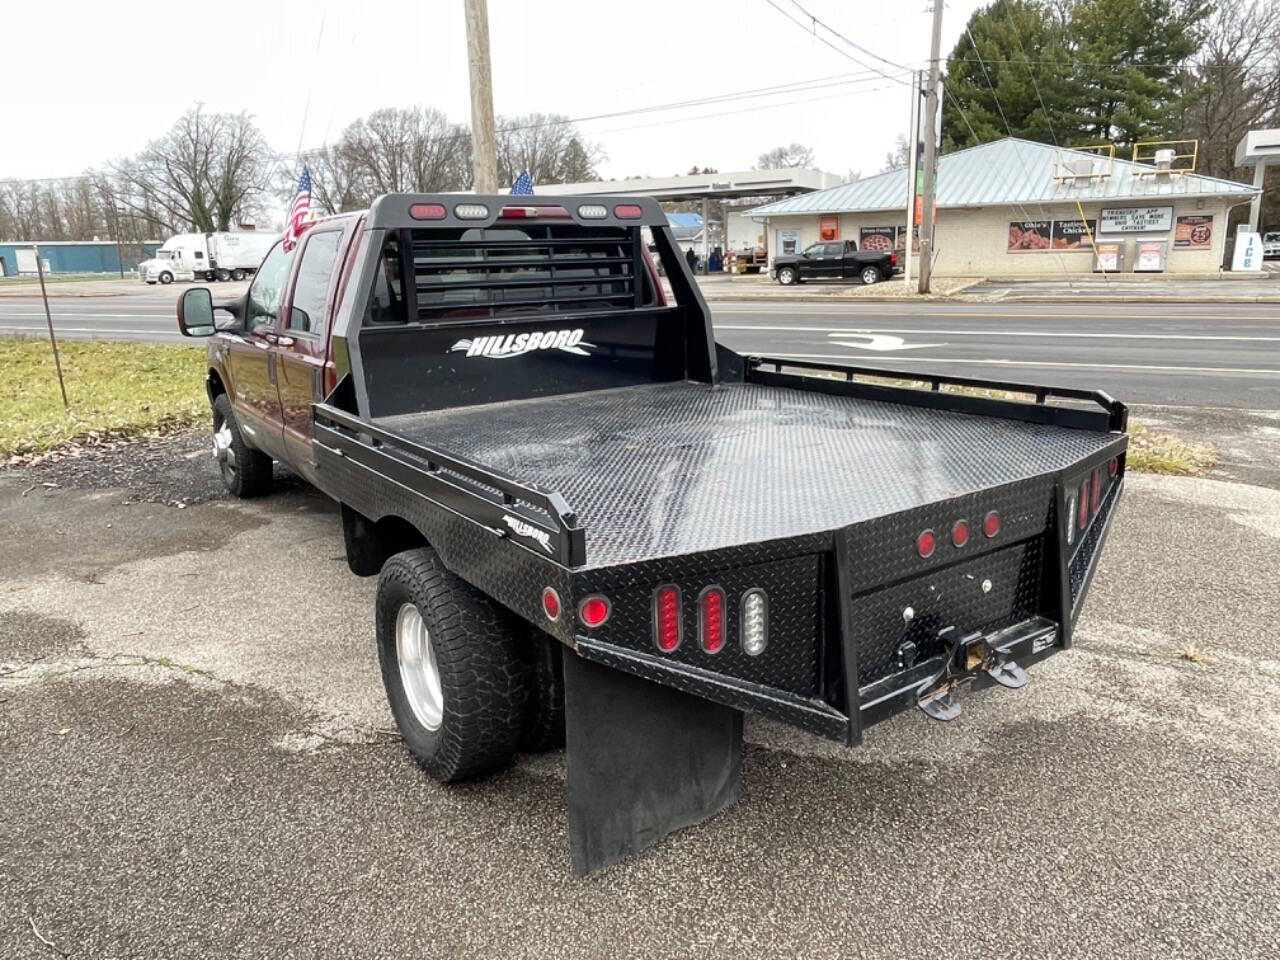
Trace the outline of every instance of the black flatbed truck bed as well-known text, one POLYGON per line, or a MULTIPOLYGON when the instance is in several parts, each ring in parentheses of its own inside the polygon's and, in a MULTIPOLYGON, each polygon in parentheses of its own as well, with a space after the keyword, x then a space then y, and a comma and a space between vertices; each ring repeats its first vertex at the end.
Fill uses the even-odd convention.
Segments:
POLYGON ((584 196, 513 208, 510 198, 390 196, 372 208, 331 339, 339 385, 313 410, 316 483, 342 504, 352 569, 377 572, 380 529, 421 536, 451 573, 563 645, 571 848, 578 871, 596 870, 730 804, 741 792, 741 711, 753 711, 853 745, 869 724, 915 704, 938 720, 956 716, 960 688, 1027 683, 1026 668, 1066 646, 1124 483, 1125 406, 1100 393, 906 374, 924 390, 884 383, 885 371, 739 356, 713 342, 710 316, 656 203, 584 196), (640 238, 648 225, 677 301, 664 302, 640 238), (402 313, 389 323, 379 284, 394 274, 403 293, 402 313), (1022 399, 951 392, 947 384, 1017 390, 1022 399), (606 603, 606 620, 587 624, 587 601, 606 603), (721 630, 714 650, 702 642, 702 630, 721 630))

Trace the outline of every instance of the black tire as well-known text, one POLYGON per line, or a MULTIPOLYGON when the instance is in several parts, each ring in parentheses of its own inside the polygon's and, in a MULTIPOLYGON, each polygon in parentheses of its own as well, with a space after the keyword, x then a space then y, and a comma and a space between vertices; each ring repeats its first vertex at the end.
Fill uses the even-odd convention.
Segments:
POLYGON ((168 271, 162 271, 158 278, 160 283, 166 285, 173 283, 173 275, 168 271))
POLYGON ((779 268, 777 272, 777 280, 782 285, 792 285, 799 282, 798 272, 792 267, 786 266, 779 268))
POLYGON ((223 282, 228 282, 231 278, 231 274, 229 270, 223 269, 218 269, 216 272, 216 280, 223 282))
POLYGON ((378 582, 375 622, 379 661, 390 708, 409 752, 428 775, 441 782, 457 782, 508 766, 517 751, 525 706, 527 668, 520 655, 520 626, 509 613, 445 569, 433 549, 421 548, 397 554, 385 564, 378 582), (421 721, 406 693, 397 646, 397 626, 403 607, 415 607, 423 622, 437 669, 442 707, 438 726, 433 730, 421 721))
POLYGON ((565 746, 565 713, 562 647, 559 641, 535 630, 523 646, 527 660, 528 692, 519 748, 524 752, 535 753, 557 749, 565 746))
POLYGON ((245 270, 237 268, 232 270, 230 276, 230 280, 237 282, 241 281, 245 279, 245 270))
POLYGON ((860 276, 861 280, 864 285, 870 285, 879 282, 883 277, 881 272, 876 266, 867 266, 862 269, 860 276))
POLYGON ((222 393, 216 398, 213 408, 214 450, 225 487, 234 496, 245 499, 265 495, 271 491, 273 462, 271 457, 247 445, 240 430, 227 395, 222 393), (221 431, 225 425, 230 436, 222 438, 231 456, 223 456, 219 448, 221 431))

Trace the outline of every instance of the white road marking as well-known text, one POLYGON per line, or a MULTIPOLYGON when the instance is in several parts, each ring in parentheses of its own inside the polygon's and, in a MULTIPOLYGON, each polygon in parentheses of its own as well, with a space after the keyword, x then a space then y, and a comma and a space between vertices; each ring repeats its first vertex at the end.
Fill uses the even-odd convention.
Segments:
MULTIPOLYGON (((159 333, 171 333, 176 337, 182 336, 175 323, 174 328, 170 331, 152 328, 148 329, 93 327, 70 327, 59 324, 55 320, 54 333, 87 333, 103 335, 120 334, 140 334, 155 335, 159 333)), ((16 325, 0 324, 0 333, 7 331, 32 331, 47 332, 47 325, 16 325)))
MULTIPOLYGON (((1164 309, 1172 305, 1164 303, 1148 304, 1097 304, 1107 312, 1080 313, 1072 312, 1019 312, 984 309, 963 309, 964 305, 957 304, 955 308, 940 312, 915 309, 909 309, 911 305, 901 305, 890 303, 873 303, 864 305, 850 304, 850 307, 864 306, 867 312, 890 314, 904 312, 911 317, 934 317, 947 319, 984 317, 992 319, 1023 318, 1052 321, 1058 319, 1087 319, 1098 320, 1108 316, 1123 319, 1152 319, 1151 308, 1164 309)), ((1186 314, 1166 309, 1165 318, 1177 320, 1218 321, 1236 316, 1244 309, 1270 307, 1268 302, 1223 304, 1223 312, 1215 314, 1186 314)), ((783 304, 769 309, 756 309, 737 307, 725 308, 719 312, 743 315, 775 316, 786 312, 787 306, 803 308, 804 304, 783 304)), ((858 310, 796 310, 795 313, 812 316, 857 316, 858 310)), ((1256 315, 1246 314, 1250 320, 1280 321, 1280 314, 1256 315)), ((714 302, 709 305, 713 313, 717 312, 718 305, 714 302)))
POLYGON ((859 340, 863 340, 867 342, 849 342, 842 340, 834 343, 834 345, 871 350, 878 352, 892 352, 929 347, 936 347, 946 345, 941 343, 934 343, 906 344, 902 337, 879 334, 844 334, 845 337, 852 336, 859 340))
POLYGON ((717 331, 801 332, 810 333, 827 333, 831 338, 855 335, 909 334, 963 336, 1019 337, 1098 339, 1196 341, 1271 342, 1280 342, 1280 337, 1259 337, 1239 335, 1199 335, 1104 333, 941 329, 903 328, 807 327, 788 325, 735 325, 718 323, 713 325, 717 331))
MULTIPOLYGON (((1280 376, 1280 368, 1193 367, 1172 365, 1154 365, 1023 360, 930 358, 914 356, 896 358, 914 363, 989 365, 1008 367, 1041 367, 1097 369, 1120 369, 1203 374, 1264 374, 1280 376)), ((768 357, 782 359, 855 360, 865 360, 865 355, 845 355, 821 353, 781 353, 769 352, 768 357)))

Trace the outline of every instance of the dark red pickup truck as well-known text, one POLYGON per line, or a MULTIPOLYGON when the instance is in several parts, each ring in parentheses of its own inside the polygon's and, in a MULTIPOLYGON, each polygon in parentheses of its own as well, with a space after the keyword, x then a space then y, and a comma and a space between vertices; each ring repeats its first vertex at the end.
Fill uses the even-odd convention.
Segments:
POLYGON ((349 568, 379 579, 373 620, 386 694, 408 750, 431 776, 450 782, 503 767, 517 752, 566 744, 570 848, 577 871, 595 870, 731 805, 742 793, 742 713, 753 712, 853 747, 869 725, 911 707, 939 721, 957 717, 967 688, 1023 686, 1035 664, 1067 647, 1124 485, 1126 408, 1105 394, 739 355, 715 342, 709 313, 658 205, 647 198, 384 195, 368 211, 314 222, 293 251, 271 250, 244 298, 215 310, 207 287, 186 290, 178 306, 182 332, 207 338, 215 455, 229 491, 242 497, 268 493, 277 459, 339 502, 349 568), (642 234, 647 227, 674 294, 665 297, 642 234), (923 381, 919 390, 885 379, 923 381))

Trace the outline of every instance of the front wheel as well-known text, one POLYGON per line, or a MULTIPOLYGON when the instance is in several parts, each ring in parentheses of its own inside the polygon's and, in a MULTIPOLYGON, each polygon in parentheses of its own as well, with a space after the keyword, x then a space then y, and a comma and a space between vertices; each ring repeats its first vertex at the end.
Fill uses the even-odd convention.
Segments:
POLYGON ((778 282, 782 285, 790 285, 795 284, 798 280, 798 275, 794 268, 790 267, 783 267, 778 269, 777 276, 778 282))
POLYGON ((171 272, 164 271, 160 273, 158 280, 162 284, 167 285, 172 283, 174 278, 171 272))
POLYGON ((526 700, 527 668, 520 655, 521 629, 511 614, 445 569, 437 554, 428 547, 398 553, 387 561, 380 575, 376 600, 375 629, 381 671, 389 705, 407 749, 428 775, 442 783, 463 780, 502 768, 511 762, 519 745, 526 700))
POLYGON ((868 285, 879 282, 882 278, 881 272, 874 266, 863 267, 860 275, 862 283, 868 285))
POLYGON ((272 486, 272 457, 248 446, 244 440, 227 395, 222 393, 216 399, 213 408, 213 451, 225 488, 234 496, 245 499, 268 494, 272 486))

